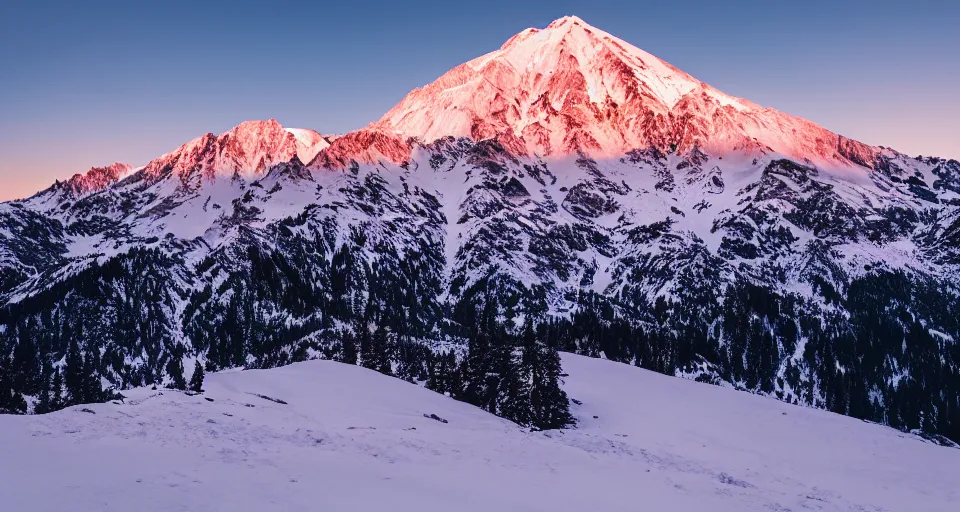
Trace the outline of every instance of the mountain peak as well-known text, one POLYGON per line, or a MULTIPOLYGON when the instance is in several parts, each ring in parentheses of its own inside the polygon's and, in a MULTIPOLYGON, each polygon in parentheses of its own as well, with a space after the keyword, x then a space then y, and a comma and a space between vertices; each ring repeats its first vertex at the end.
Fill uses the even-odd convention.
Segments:
POLYGON ((266 120, 245 121, 220 135, 209 133, 185 144, 176 150, 149 163, 146 168, 148 176, 158 177, 169 174, 176 174, 185 185, 192 182, 195 187, 199 178, 213 179, 218 177, 251 179, 265 174, 273 165, 290 161, 295 157, 302 161, 310 161, 330 143, 320 134, 311 130, 299 129, 286 129, 273 118, 266 120))
POLYGON ((546 31, 557 32, 565 29, 568 33, 573 26, 580 26, 588 28, 594 28, 576 16, 565 16, 551 22, 546 28, 542 30, 535 28, 528 28, 515 35, 502 45, 501 50, 505 50, 524 40, 533 35, 546 31))
POLYGON ((59 185, 64 190, 71 196, 76 198, 105 189, 112 185, 121 179, 132 170, 132 166, 124 163, 116 162, 107 166, 99 167, 93 167, 86 172, 81 174, 76 174, 66 181, 59 185))
POLYGON ((224 133, 224 135, 230 134, 236 137, 257 137, 266 134, 279 134, 284 131, 284 128, 274 117, 266 120, 251 120, 242 122, 230 130, 224 133))
POLYGON ((661 150, 685 152, 696 149, 721 156, 734 151, 752 155, 777 154, 808 161, 851 163, 842 150, 840 137, 812 123, 719 91, 668 63, 571 15, 555 20, 543 29, 529 28, 510 38, 501 48, 456 67, 427 86, 414 90, 370 128, 404 137, 416 137, 429 142, 447 136, 463 136, 478 140, 510 136, 529 152, 549 157, 586 152, 598 156, 618 156, 628 151, 652 146, 661 150))
POLYGON ((311 161, 321 151, 330 146, 330 140, 326 137, 315 131, 309 129, 295 128, 285 128, 287 132, 295 137, 297 145, 297 156, 300 161, 305 163, 311 161))
POLYGON ((26 200, 36 207, 42 208, 46 205, 58 205, 77 200, 108 188, 127 176, 133 171, 133 167, 124 163, 117 162, 103 167, 93 167, 83 173, 78 173, 64 181, 57 180, 53 185, 35 194, 26 200))
POLYGON ((585 23, 582 19, 574 15, 569 15, 556 19, 547 26, 547 30, 560 28, 564 26, 581 25, 589 26, 589 24, 585 23))

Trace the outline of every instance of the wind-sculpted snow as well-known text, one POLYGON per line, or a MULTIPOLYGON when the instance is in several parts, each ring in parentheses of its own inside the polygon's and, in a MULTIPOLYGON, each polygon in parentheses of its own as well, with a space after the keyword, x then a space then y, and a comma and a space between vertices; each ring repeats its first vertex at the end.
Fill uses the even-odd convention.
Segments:
POLYGON ((123 401, 74 407, 45 416, 0 417, 0 489, 6 509, 42 511, 61 510, 288 510, 292 509, 432 511, 449 510, 630 510, 725 511, 762 510, 883 511, 948 510, 960 497, 953 481, 960 468, 960 450, 936 446, 912 435, 854 419, 701 384, 674 379, 624 365, 565 354, 566 390, 580 405, 573 405, 579 426, 575 429, 532 432, 458 401, 362 368, 317 360, 277 369, 208 374, 203 395, 145 388, 130 390, 123 401))

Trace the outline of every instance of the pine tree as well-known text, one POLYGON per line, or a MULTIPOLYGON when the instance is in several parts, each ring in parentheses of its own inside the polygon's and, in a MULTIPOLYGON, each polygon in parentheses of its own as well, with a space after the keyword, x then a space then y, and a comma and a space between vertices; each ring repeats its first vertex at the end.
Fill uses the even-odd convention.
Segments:
POLYGON ((456 360, 455 355, 451 352, 446 352, 436 353, 428 351, 426 354, 426 362, 427 376, 426 387, 436 392, 443 394, 449 394, 449 396, 457 396, 458 391, 455 391, 454 385, 456 370, 456 360))
POLYGON ((41 368, 39 351, 33 335, 34 329, 28 329, 24 324, 20 329, 19 341, 16 346, 13 353, 14 388, 27 395, 38 395, 41 387, 41 368))
MULTIPOLYGON (((522 347, 519 351, 515 349, 516 341, 514 337, 504 332, 500 333, 498 342, 494 349, 494 371, 498 378, 497 387, 498 411, 499 415, 521 425, 530 425, 531 421, 530 368, 526 352, 522 347)), ((528 320, 522 333, 521 346, 533 339, 532 323, 528 320)))
POLYGON ((560 386, 560 376, 562 372, 560 356, 555 347, 547 345, 538 348, 535 353, 537 361, 534 365, 531 399, 533 416, 532 422, 535 427, 545 430, 562 428, 573 423, 573 418, 569 411, 569 401, 567 396, 560 386))
POLYGON ((342 333, 342 350, 341 361, 346 364, 356 365, 358 361, 358 351, 355 336, 349 330, 342 333))
POLYGON ((86 403, 96 403, 104 401, 108 398, 103 390, 99 375, 99 361, 98 352, 96 348, 84 358, 82 375, 83 381, 83 394, 86 403))
POLYGON ((13 375, 11 371, 10 359, 5 354, 0 354, 0 413, 17 414, 22 414, 26 412, 27 405, 22 395, 14 389, 13 375))
MULTIPOLYGON (((485 375, 485 396, 481 402, 489 412, 505 417, 502 409, 503 405, 508 399, 508 382, 511 378, 512 370, 512 341, 506 333, 498 329, 491 336, 491 351, 488 357, 488 370, 485 375)), ((512 412, 519 415, 518 408, 523 407, 514 402, 512 412)), ((518 386, 513 386, 516 392, 518 386)))
POLYGON ((392 358, 388 357, 396 362, 394 373, 396 377, 412 383, 426 379, 427 375, 424 370, 424 366, 426 358, 425 352, 430 352, 424 346, 409 339, 394 335, 394 342, 389 345, 388 353, 394 354, 392 358))
POLYGON ((468 398, 470 394, 468 381, 469 383, 470 370, 468 366, 468 358, 458 359, 455 358, 454 363, 451 369, 450 389, 451 397, 457 400, 473 404, 468 398))
POLYGON ((489 340, 485 332, 473 331, 468 340, 468 351, 466 357, 461 366, 460 373, 463 391, 456 398, 479 407, 487 408, 487 376, 491 371, 491 357, 489 340))
POLYGON ((442 394, 446 391, 441 380, 439 372, 440 362, 442 355, 438 355, 432 352, 428 352, 426 355, 425 366, 426 366, 427 378, 425 384, 426 388, 442 394))
POLYGON ((761 346, 759 367, 758 371, 760 379, 760 390, 765 393, 772 393, 774 390, 774 380, 776 376, 777 366, 779 359, 779 355, 777 352, 777 344, 769 330, 765 330, 760 340, 761 346))
POLYGON ((361 336, 362 344, 361 342, 362 358, 361 363, 363 367, 380 372, 386 375, 392 375, 392 371, 389 353, 389 334, 385 326, 380 324, 371 337, 368 329, 364 326, 361 336))
POLYGON ((502 402, 499 411, 501 416, 521 425, 530 425, 532 421, 531 398, 531 386, 529 372, 526 371, 524 358, 521 351, 521 355, 513 354, 510 360, 511 364, 508 371, 501 375, 502 402))
POLYGON ((54 372, 51 385, 50 396, 50 406, 53 411, 61 409, 66 406, 63 394, 64 388, 63 374, 58 367, 54 372))
POLYGON ((200 393, 203 391, 204 369, 200 363, 198 358, 195 363, 194 371, 190 381, 189 388, 192 392, 200 393))
POLYGON ((167 364, 167 373, 169 374, 171 381, 168 385, 169 388, 181 390, 186 389, 186 383, 184 375, 184 370, 181 358, 174 355, 167 364))
POLYGON ((375 369, 375 365, 373 353, 373 342, 369 327, 366 322, 361 321, 357 323, 356 331, 359 342, 360 360, 360 365, 365 368, 371 369, 375 369))
POLYGON ((385 375, 392 375, 392 367, 389 354, 390 340, 390 334, 386 328, 381 324, 375 332, 373 336, 372 351, 373 359, 371 368, 385 375))
POLYGON ((66 362, 64 380, 66 391, 68 397, 63 405, 67 406, 85 403, 86 399, 84 395, 84 365, 83 358, 78 345, 76 337, 71 336, 69 342, 66 358, 66 362))
POLYGON ((44 359, 42 367, 41 378, 41 389, 34 410, 34 414, 45 414, 54 410, 52 403, 51 392, 53 373, 53 368, 48 359, 44 359))

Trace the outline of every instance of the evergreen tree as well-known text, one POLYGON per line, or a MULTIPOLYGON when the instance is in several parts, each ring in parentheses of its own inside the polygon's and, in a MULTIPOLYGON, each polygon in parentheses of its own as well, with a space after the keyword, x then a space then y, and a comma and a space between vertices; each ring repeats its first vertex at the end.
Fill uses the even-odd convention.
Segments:
POLYGON ((535 427, 541 429, 556 429, 565 427, 573 423, 573 418, 569 411, 569 401, 567 396, 560 386, 562 370, 560 356, 555 346, 541 346, 534 352, 537 360, 534 364, 533 379, 533 388, 531 392, 532 422, 535 427))
POLYGON ((103 390, 100 378, 98 350, 94 349, 92 353, 86 356, 83 363, 82 386, 85 403, 95 403, 102 402, 108 399, 107 395, 103 390))
POLYGON ((54 372, 51 385, 50 396, 50 406, 53 411, 61 409, 66 406, 63 393, 64 393, 64 384, 63 375, 60 369, 58 367, 54 372))
POLYGON ((374 361, 372 341, 372 337, 367 323, 363 321, 358 321, 356 329, 357 337, 359 342, 360 360, 360 365, 365 368, 371 369, 375 369, 376 364, 374 361))
POLYGON ((524 328, 522 336, 522 347, 519 351, 511 349, 508 361, 509 365, 501 374, 501 382, 503 399, 500 409, 500 415, 521 425, 531 425, 533 416, 532 401, 533 368, 535 361, 531 356, 535 355, 527 348, 537 344, 531 321, 528 320, 524 328))
POLYGON ((14 381, 9 358, 4 354, 0 354, 0 413, 15 414, 22 414, 26 412, 27 405, 22 395, 14 389, 14 381))
POLYGON ((19 341, 14 349, 13 356, 14 388, 25 395, 38 395, 41 390, 41 368, 39 351, 31 329, 25 325, 20 328, 19 341))
MULTIPOLYGON (((513 419, 504 414, 503 407, 506 402, 511 401, 511 414, 515 414, 523 418, 522 409, 522 397, 518 396, 513 401, 509 395, 510 380, 519 380, 513 378, 513 366, 512 362, 513 342, 512 337, 502 329, 492 327, 490 335, 490 353, 486 356, 488 369, 483 377, 485 395, 482 399, 482 404, 490 413, 513 419)), ((521 384, 513 383, 512 390, 519 395, 521 384)))
POLYGON ((342 341, 341 362, 347 364, 356 365, 358 361, 358 351, 355 337, 352 332, 348 331, 342 332, 342 341))
POLYGON ((195 367, 190 381, 189 388, 192 392, 200 393, 203 391, 204 373, 204 368, 200 363, 198 358, 195 363, 195 367))
POLYGON ((369 334, 369 330, 364 327, 364 336, 361 338, 367 342, 361 344, 361 349, 363 350, 361 363, 363 367, 377 371, 386 375, 392 375, 391 364, 388 352, 389 342, 388 333, 385 327, 381 324, 377 328, 372 337, 369 334))
POLYGON ((184 370, 181 358, 174 355, 167 364, 167 372, 171 380, 167 387, 174 389, 185 390, 186 388, 186 383, 184 375, 184 370))
POLYGON ((53 368, 48 359, 44 359, 42 367, 41 378, 41 389, 34 410, 34 414, 45 414, 54 410, 52 402, 51 392, 53 373, 53 368))
POLYGON ((457 398, 468 403, 487 409, 487 375, 492 372, 491 361, 490 344, 487 334, 478 330, 471 333, 468 341, 467 354, 461 366, 460 372, 463 391, 457 398))
POLYGON ((395 345, 391 340, 391 334, 382 324, 374 334, 374 350, 377 363, 376 370, 385 375, 393 375, 390 353, 392 345, 395 345))
POLYGON ((396 364, 394 372, 396 377, 407 381, 413 383, 427 378, 424 367, 426 355, 430 351, 421 344, 406 338, 394 335, 395 340, 389 352, 393 354, 393 358, 396 364))
POLYGON ((80 404, 86 402, 86 398, 84 395, 84 365, 83 358, 78 345, 76 337, 71 336, 69 342, 66 358, 64 381, 67 397, 64 405, 67 406, 80 404))
MULTIPOLYGON (((458 363, 455 354, 449 351, 441 362, 441 378, 445 382, 444 387, 451 397, 459 399, 464 395, 464 371, 458 363)), ((463 367, 467 366, 464 363, 463 367)))

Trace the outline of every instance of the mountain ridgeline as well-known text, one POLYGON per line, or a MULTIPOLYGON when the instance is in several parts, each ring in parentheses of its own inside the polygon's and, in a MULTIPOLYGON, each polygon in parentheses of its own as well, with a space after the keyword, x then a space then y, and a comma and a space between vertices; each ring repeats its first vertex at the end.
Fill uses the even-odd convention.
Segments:
POLYGON ((149 385, 184 386, 197 359, 210 371, 234 367, 265 368, 318 357, 352 363, 427 386, 525 425, 552 429, 570 423, 558 350, 608 359, 960 441, 960 162, 864 145, 797 118, 729 96, 576 18, 564 18, 541 30, 522 31, 499 50, 458 67, 428 86, 414 91, 380 120, 359 131, 336 137, 283 128, 274 120, 246 122, 226 134, 200 137, 140 168, 117 165, 76 176, 25 200, 0 203, 0 411, 43 412, 78 403, 108 399, 125 388, 149 385))

